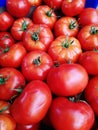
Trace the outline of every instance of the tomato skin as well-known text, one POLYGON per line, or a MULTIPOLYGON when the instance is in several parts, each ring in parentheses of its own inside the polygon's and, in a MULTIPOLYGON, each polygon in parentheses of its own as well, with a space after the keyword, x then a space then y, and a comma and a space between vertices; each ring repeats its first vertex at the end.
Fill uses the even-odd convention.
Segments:
POLYGON ((88 82, 88 75, 86 71, 81 65, 73 63, 69 64, 63 64, 58 67, 54 68, 51 69, 48 74, 47 78, 47 82, 51 90, 55 95, 60 96, 71 96, 76 95, 78 94, 84 90, 88 82))
POLYGON ((1 114, 0 117, 0 130, 15 130, 16 126, 16 123, 12 116, 7 114, 1 114))
POLYGON ((8 101, 0 100, 0 114, 10 114, 10 105, 11 105, 8 101))
POLYGON ((29 12, 30 10, 30 5, 28 1, 29 0, 6 0, 6 7, 8 12, 13 16, 18 18, 26 16, 29 12))
POLYGON ((98 52, 96 51, 87 51, 83 53, 82 53, 79 58, 79 62, 86 70, 88 74, 93 75, 98 75, 98 52))
POLYGON ((38 6, 42 4, 42 0, 28 0, 29 4, 32 6, 38 6))
POLYGON ((74 36, 75 37, 77 35, 78 31, 78 26, 79 28, 78 23, 75 18, 71 17, 64 16, 62 17, 58 20, 56 22, 54 26, 54 33, 56 37, 61 35, 74 36))
POLYGON ((20 67, 23 57, 26 55, 26 51, 25 47, 21 44, 20 43, 18 44, 19 43, 15 44, 9 48, 7 52, 1 52, 0 55, 0 62, 1 60, 0 65, 3 67, 12 67, 16 68, 20 67))
POLYGON ((92 8, 84 8, 82 12, 79 14, 78 19, 80 25, 83 26, 92 24, 97 25, 98 25, 98 13, 96 9, 92 8))
POLYGON ((94 113, 90 105, 83 101, 73 102, 68 100, 67 98, 63 97, 57 97, 59 98, 55 98, 52 102, 51 106, 50 107, 50 119, 53 126, 56 130, 89 130, 91 129, 93 124, 94 124, 95 116, 94 118, 94 113))
POLYGON ((68 16, 75 16, 80 14, 84 8, 85 6, 85 0, 74 0, 68 1, 70 0, 64 0, 62 3, 61 9, 64 14, 68 16))
POLYGON ((37 7, 34 11, 32 17, 33 22, 36 24, 45 24, 51 29, 52 29, 57 19, 55 12, 48 6, 46 5, 41 5, 37 7))
POLYGON ((98 49, 98 32, 97 34, 98 25, 87 25, 83 27, 79 32, 77 36, 77 37, 80 42, 81 46, 84 51, 90 51, 94 49, 94 48, 98 49))
POLYGON ((62 64, 68 62, 77 62, 77 61, 79 57, 82 52, 81 46, 79 40, 74 37, 69 37, 64 35, 60 35, 62 36, 57 37, 51 44, 48 50, 48 53, 52 58, 54 62, 54 63, 58 63, 62 64))
POLYGON ((11 28, 11 33, 14 38, 14 39, 18 40, 22 40, 23 36, 23 33, 29 28, 33 26, 33 23, 31 19, 29 18, 23 17, 25 18, 19 18, 16 20, 14 22, 11 28))
POLYGON ((25 80, 24 77, 21 72, 16 69, 9 67, 11 68, 8 68, 4 67, 6 68, 1 68, 0 71, 0 100, 10 100, 13 96, 17 94, 17 92, 13 89, 23 88, 25 84, 25 80))
POLYGON ((1 13, 0 16, 0 31, 7 31, 12 25, 14 21, 14 19, 9 13, 5 11, 6 12, 1 13))
POLYGON ((14 118, 16 121, 18 123, 26 125, 33 124, 40 122, 43 118, 47 112, 50 106, 52 98, 51 92, 47 84, 39 80, 34 80, 28 83, 23 91, 19 97, 15 99, 14 103, 11 106, 11 113, 14 118))
POLYGON ((41 51, 33 51, 29 52, 23 59, 22 64, 22 72, 25 77, 28 81, 35 80, 45 80, 48 73, 52 67, 53 66, 53 62, 51 57, 45 52, 41 51))
POLYGON ((94 111, 97 117, 98 115, 98 76, 94 76, 94 77, 90 79, 86 88, 84 92, 85 92, 85 98, 89 104, 90 104, 94 111))
POLYGON ((51 43, 54 39, 53 33, 52 32, 49 27, 44 24, 34 24, 33 27, 28 29, 25 33, 23 38, 23 42, 25 47, 27 51, 31 51, 38 50, 47 51, 47 50, 51 43))

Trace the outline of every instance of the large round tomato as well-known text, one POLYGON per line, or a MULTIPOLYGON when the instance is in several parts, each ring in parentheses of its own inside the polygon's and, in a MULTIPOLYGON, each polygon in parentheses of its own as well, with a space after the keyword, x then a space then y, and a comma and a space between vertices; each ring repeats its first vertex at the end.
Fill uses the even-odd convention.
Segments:
POLYGON ((28 83, 19 97, 15 99, 14 103, 11 106, 11 113, 14 118, 15 119, 17 123, 24 124, 24 125, 33 124, 40 122, 46 114, 50 106, 52 98, 51 92, 48 86, 48 85, 43 82, 39 80, 34 80, 28 83))
POLYGON ((35 80, 39 80, 37 79, 41 80, 45 80, 47 75, 49 71, 53 65, 53 63, 52 59, 46 52, 42 51, 33 51, 29 52, 23 59, 22 64, 22 72, 25 77, 28 81, 35 80))
POLYGON ((34 10, 32 19, 35 24, 44 24, 49 25, 47 26, 51 28, 49 29, 52 29, 57 19, 57 17, 55 13, 49 6, 45 5, 41 5, 39 6, 34 10))
POLYGON ((24 77, 21 72, 13 68, 1 68, 0 71, 0 99, 3 100, 10 100, 13 96, 17 94, 16 88, 17 89, 23 88, 25 84, 25 80, 24 77))
POLYGON ((77 35, 79 27, 77 20, 73 17, 69 17, 66 16, 62 17, 58 20, 56 22, 54 26, 54 33, 56 37, 62 35, 70 36, 74 36, 75 37, 77 35))
POLYGON ((69 64, 63 64, 58 67, 52 68, 49 72, 47 78, 47 82, 51 90, 55 95, 64 96, 71 96, 76 95, 83 91, 85 89, 88 82, 88 75, 86 71, 81 65, 73 63, 69 64))
POLYGON ((63 35, 58 37, 51 43, 51 44, 48 50, 49 55, 50 55, 55 63, 59 63, 63 64, 61 63, 72 62, 77 62, 77 61, 79 57, 82 52, 81 46, 79 40, 74 37, 70 37, 63 35))
POLYGON ((47 51, 47 50, 51 43, 54 39, 53 33, 52 32, 48 26, 44 24, 34 24, 33 27, 29 28, 25 33, 23 38, 23 42, 25 47, 28 51, 38 50, 47 51))
POLYGON ((29 0, 6 0, 6 6, 7 10, 12 16, 17 17, 23 17, 27 15, 29 13, 30 9, 30 5, 28 1, 29 0))
POLYGON ((55 98, 52 102, 52 103, 50 107, 50 119, 52 124, 55 129, 56 130, 90 130, 92 127, 94 123, 95 117, 94 119, 94 114, 93 110, 90 105, 83 101, 74 102, 70 101, 66 98, 62 97, 59 97, 55 98))
POLYGON ((98 49, 98 24, 97 26, 95 25, 87 25, 83 27, 79 32, 77 36, 77 37, 80 42, 82 49, 86 51, 93 50, 94 48, 98 49))
POLYGON ((83 10, 85 6, 85 0, 63 0, 62 4, 61 9, 64 14, 68 16, 75 16, 81 13, 82 9, 83 10))
POLYGON ((87 86, 85 90, 85 98, 91 106, 93 109, 96 115, 98 116, 98 76, 94 76, 96 77, 91 78, 89 81, 87 86))

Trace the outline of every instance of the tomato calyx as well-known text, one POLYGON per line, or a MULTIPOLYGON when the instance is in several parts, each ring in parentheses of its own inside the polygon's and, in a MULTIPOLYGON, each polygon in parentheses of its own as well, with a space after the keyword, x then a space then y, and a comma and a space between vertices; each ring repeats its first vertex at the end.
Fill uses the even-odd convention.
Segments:
POLYGON ((51 17, 53 12, 53 9, 50 9, 50 10, 46 12, 46 15, 49 17, 51 17))
POLYGON ((90 30, 90 33, 93 35, 98 34, 98 29, 94 26, 92 26, 90 30))
POLYGON ((28 27, 28 23, 27 25, 26 21, 25 19, 22 25, 22 31, 26 31, 28 27))
POLYGON ((2 40, 5 40, 6 38, 10 38, 10 36, 6 34, 2 37, 1 41, 2 40))
POLYGON ((9 51, 9 49, 10 49, 7 45, 5 49, 1 47, 0 46, 1 52, 1 53, 5 53, 9 51))
POLYGON ((2 76, 4 75, 0 75, 0 85, 6 84, 5 83, 9 78, 9 76, 5 78, 5 77, 2 76))
POLYGON ((76 22, 77 21, 71 21, 70 25, 69 26, 70 29, 73 29, 77 27, 76 22))
POLYGON ((35 31, 32 35, 32 40, 37 41, 39 40, 39 34, 36 32, 35 31))
POLYGON ((78 102, 79 101, 82 94, 82 93, 79 94, 75 96, 69 97, 68 96, 68 100, 72 102, 78 102))
POLYGON ((37 58, 33 60, 33 64, 37 66, 39 66, 41 61, 40 62, 40 57, 38 56, 37 58))
POLYGON ((9 107, 8 105, 4 107, 0 110, 0 114, 1 114, 6 111, 9 107))
POLYGON ((62 47, 65 48, 69 48, 70 46, 74 41, 73 39, 73 41, 69 41, 68 39, 68 35, 66 38, 62 43, 62 47))

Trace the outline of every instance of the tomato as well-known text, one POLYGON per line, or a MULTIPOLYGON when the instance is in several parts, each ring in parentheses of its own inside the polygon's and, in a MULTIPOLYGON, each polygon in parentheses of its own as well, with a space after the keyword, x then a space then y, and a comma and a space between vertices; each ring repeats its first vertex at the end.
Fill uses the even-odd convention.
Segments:
POLYGON ((42 25, 38 24, 34 24, 33 27, 28 29, 25 33, 23 38, 23 42, 25 47, 28 51, 32 51, 37 50, 47 51, 47 50, 51 43, 54 39, 54 38, 53 34, 49 27, 44 24, 43 25, 41 24, 42 25))
POLYGON ((96 115, 98 116, 98 76, 94 76, 94 77, 90 79, 87 86, 85 90, 85 98, 91 106, 93 109, 96 115))
POLYGON ((16 124, 16 129, 14 130, 39 130, 40 126, 39 128, 40 124, 38 122, 37 124, 25 125, 20 124, 16 124))
POLYGON ((33 23, 31 19, 29 18, 23 17, 25 18, 19 18, 16 20, 14 22, 11 28, 11 34, 13 35, 14 39, 18 40, 22 40, 23 36, 23 33, 29 28, 33 26, 33 23))
POLYGON ((14 21, 13 17, 7 12, 6 11, 1 13, 0 14, 0 31, 7 31, 12 25, 14 21))
POLYGON ((34 11, 33 14, 32 19, 35 24, 44 24, 48 25, 48 28, 49 26, 51 30, 52 29, 57 19, 56 13, 48 6, 46 5, 42 5, 38 6, 34 11))
POLYGON ((62 17, 56 21, 55 25, 54 26, 54 33, 56 37, 61 35, 74 36, 75 37, 77 35, 79 27, 78 24, 77 20, 73 17, 70 17, 64 16, 62 17))
POLYGON ((52 67, 53 65, 53 63, 52 59, 46 52, 42 51, 33 51, 29 52, 23 59, 22 64, 22 72, 25 77, 28 81, 35 80, 39 80, 37 79, 41 80, 45 80, 48 73, 52 67))
POLYGON ((0 100, 0 114, 10 114, 10 106, 11 104, 9 102, 2 100, 0 100))
POLYGON ((97 26, 95 25, 87 25, 83 27, 79 32, 77 36, 77 37, 80 42, 81 46, 84 51, 89 51, 94 49, 94 48, 98 49, 98 24, 97 26))
POLYGON ((56 130, 89 130, 91 129, 93 124, 94 124, 95 116, 94 118, 94 113, 90 105, 84 101, 73 102, 68 100, 67 98, 63 97, 59 97, 55 98, 52 102, 50 109, 50 119, 53 126, 56 130))
POLYGON ((0 117, 0 130, 15 130, 16 124, 16 123, 12 116, 5 114, 1 114, 0 117))
POLYGON ((87 51, 83 53, 82 53, 79 58, 79 63, 85 68, 88 73, 88 74, 93 75, 98 75, 98 52, 96 51, 87 51))
POLYGON ((83 26, 87 25, 92 24, 98 25, 98 13, 96 9, 92 8, 84 8, 82 12, 79 14, 78 19, 80 25, 83 26))
POLYGON ((10 47, 15 44, 15 41, 12 36, 9 32, 0 32, 0 50, 2 50, 2 48, 5 49, 3 48, 10 47))
POLYGON ((88 75, 86 71, 81 65, 73 63, 69 63, 71 64, 63 64, 58 67, 52 68, 49 72, 47 76, 47 82, 51 90, 55 95, 60 96, 71 96, 76 95, 83 91, 85 88, 88 82, 88 75))
POLYGON ((1 60, 0 65, 3 67, 12 67, 16 68, 20 67, 23 57, 26 55, 26 50, 23 45, 19 43, 20 44, 16 43, 18 44, 14 44, 14 45, 10 47, 6 47, 6 49, 3 49, 1 53, 0 54, 0 62, 1 60))
POLYGON ((51 0, 53 1, 49 0, 43 0, 45 4, 52 8, 57 10, 61 8, 61 5, 63 0, 51 0))
POLYGON ((81 46, 79 40, 78 40, 74 37, 70 37, 62 35, 62 36, 57 37, 51 44, 48 50, 48 53, 52 58, 55 63, 61 63, 59 64, 65 63, 70 61, 71 62, 77 62, 78 58, 82 52, 81 46))
POLYGON ((29 12, 30 10, 30 5, 28 1, 29 0, 6 0, 6 6, 7 10, 12 16, 17 17, 17 18, 26 16, 29 12))
POLYGON ((25 83, 25 81, 24 77, 20 71, 16 69, 10 67, 8 68, 4 67, 6 68, 1 68, 0 71, 0 100, 10 100, 13 96, 17 94, 17 91, 16 90, 24 87, 25 83))
POLYGON ((42 4, 42 0, 28 0, 29 4, 32 6, 38 6, 42 4))
POLYGON ((18 123, 26 125, 29 124, 34 124, 40 122, 46 114, 50 106, 52 98, 50 89, 49 88, 47 84, 40 80, 34 80, 28 83, 19 97, 15 99, 14 103, 11 106, 11 113, 14 118, 16 121, 18 123))
POLYGON ((84 8, 85 6, 85 1, 87 0, 63 0, 61 8, 62 12, 67 16, 75 16, 80 14, 84 8))

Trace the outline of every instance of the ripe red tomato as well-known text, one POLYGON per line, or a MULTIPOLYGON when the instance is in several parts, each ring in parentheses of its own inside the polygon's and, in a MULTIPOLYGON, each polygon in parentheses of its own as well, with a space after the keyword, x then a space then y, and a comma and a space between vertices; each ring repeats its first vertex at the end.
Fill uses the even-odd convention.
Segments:
POLYGON ((48 6, 46 5, 42 5, 38 6, 34 11, 33 14, 32 19, 35 24, 44 24, 48 25, 48 28, 49 26, 51 30, 52 29, 57 19, 56 13, 48 6))
POLYGON ((30 124, 34 124, 40 122, 46 114, 50 106, 52 98, 51 92, 47 84, 39 80, 34 80, 28 83, 19 97, 15 99, 14 103, 11 106, 11 113, 14 118, 15 119, 17 123, 26 125, 30 124))
POLYGON ((96 51, 87 51, 83 53, 82 53, 79 58, 79 62, 86 70, 88 74, 93 75, 98 75, 98 52, 96 51))
POLYGON ((23 59, 22 64, 22 72, 24 76, 28 81, 35 80, 45 80, 48 73, 52 67, 53 66, 53 62, 52 59, 46 52, 42 51, 33 51, 29 52, 23 59))
POLYGON ((79 29, 79 26, 77 21, 74 17, 70 17, 64 16, 62 17, 56 21, 56 22, 54 26, 54 33, 56 37, 62 35, 70 36, 74 36, 74 38, 77 34, 79 29))
POLYGON ((45 4, 52 8, 57 10, 61 8, 61 5, 63 0, 43 0, 45 4))
POLYGON ((32 6, 38 6, 42 4, 42 0, 28 0, 29 4, 32 6))
POLYGON ((23 17, 27 15, 29 13, 30 9, 30 5, 28 1, 29 0, 6 0, 6 6, 7 10, 12 16, 16 17, 20 18, 18 17, 23 17))
POLYGON ((84 8, 85 6, 85 1, 87 0, 63 0, 62 4, 61 9, 64 14, 68 16, 75 16, 80 14, 84 8))
POLYGON ((11 105, 8 101, 0 100, 0 114, 9 114, 10 112, 10 105, 11 105))
POLYGON ((11 116, 7 114, 0 114, 0 130, 15 130, 16 126, 16 123, 12 116, 11 116))
POLYGON ((81 65, 73 63, 69 64, 63 64, 58 67, 52 68, 49 72, 47 78, 47 82, 51 90, 55 95, 62 96, 71 96, 76 95, 83 91, 85 89, 88 82, 88 75, 86 71, 81 65))
POLYGON ((7 12, 4 12, 0 13, 0 31, 7 31, 12 25, 14 21, 13 17, 7 12))
POLYGON ((74 37, 70 37, 63 35, 58 37, 51 43, 51 44, 48 50, 48 53, 52 58, 55 63, 61 63, 59 64, 65 63, 70 61, 71 62, 77 62, 77 61, 79 57, 82 52, 81 46, 79 40, 74 37))
POLYGON ((94 48, 98 49, 98 24, 97 26, 95 25, 87 25, 83 27, 79 32, 77 36, 77 37, 80 42, 81 46, 84 51, 89 51, 94 49, 94 48))
POLYGON ((51 43, 54 39, 53 33, 52 32, 49 27, 44 24, 34 24, 33 27, 28 29, 25 33, 23 38, 23 42, 25 47, 28 51, 32 51, 37 50, 47 51, 47 50, 51 43))
POLYGON ((91 78, 89 81, 87 86, 85 90, 85 98, 91 106, 93 109, 97 117, 98 115, 98 76, 94 76, 96 77, 91 78))
POLYGON ((9 48, 10 47, 6 47, 6 49, 3 49, 1 53, 0 54, 0 65, 3 67, 12 67, 16 68, 20 67, 23 57, 26 55, 26 51, 25 47, 21 44, 20 43, 18 44, 19 43, 15 44, 9 48))
POLYGON ((96 9, 94 8, 84 8, 82 12, 79 14, 78 19, 80 25, 83 26, 87 25, 92 24, 98 25, 98 13, 96 9))
POLYGON ((94 118, 94 113, 90 105, 88 104, 84 101, 73 102, 68 100, 67 98, 62 97, 59 97, 55 98, 52 102, 52 103, 50 107, 50 119, 53 126, 56 130, 90 130, 92 127, 94 123, 95 117, 94 118))
POLYGON ((20 18, 15 20, 11 28, 11 33, 14 38, 14 39, 18 40, 22 40, 24 32, 29 28, 33 26, 33 23, 31 19, 29 18, 23 17, 25 18, 20 18))

